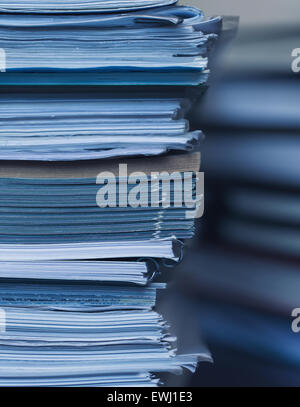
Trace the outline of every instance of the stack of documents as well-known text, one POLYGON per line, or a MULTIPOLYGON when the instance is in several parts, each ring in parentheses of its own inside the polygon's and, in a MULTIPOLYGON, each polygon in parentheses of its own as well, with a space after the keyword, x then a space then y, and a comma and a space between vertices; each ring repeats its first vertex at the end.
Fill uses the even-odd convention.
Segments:
POLYGON ((1 12, 16 13, 36 13, 40 14, 44 13, 48 14, 57 13, 61 14, 62 13, 106 13, 120 11, 126 11, 144 9, 153 7, 166 6, 174 3, 178 0, 140 0, 136 1, 118 0, 105 1, 101 0, 67 0, 62 3, 57 0, 51 0, 53 1, 45 0, 40 1, 32 0, 26 0, 24 1, 18 1, 8 2, 2 1, 0 9, 1 12))
MULTIPOLYGON (((18 165, 7 163, 2 164, 0 183, 1 188, 0 205, 0 244, 45 244, 99 242, 111 242, 165 239, 192 237, 194 232, 194 217, 189 215, 195 209, 203 207, 203 194, 196 197, 195 185, 197 180, 194 174, 200 166, 200 154, 195 153, 158 159, 135 159, 127 160, 128 174, 143 170, 145 174, 139 185, 147 193, 140 193, 140 197, 130 202, 137 184, 129 185, 127 177, 119 176, 113 179, 119 191, 111 202, 97 201, 97 195, 102 192, 103 185, 97 185, 97 174, 107 168, 111 171, 118 171, 117 161, 105 161, 103 165, 98 161, 92 164, 78 163, 76 169, 68 165, 46 165, 25 163, 18 165), (160 180, 148 182, 154 168, 160 175, 166 168, 173 176, 175 182, 167 181, 170 185, 170 194, 168 195, 160 180), (183 172, 186 172, 185 187, 185 200, 183 200, 183 172)), ((114 173, 110 171, 110 176, 114 178, 114 173)))
MULTIPOLYGON (((46 8, 42 14, 0 14, 0 30, 1 46, 5 53, 5 67, 6 75, 1 75, 0 79, 1 83, 66 84, 76 83, 113 85, 158 84, 198 85, 207 81, 207 54, 221 27, 221 18, 206 19, 201 11, 191 7, 173 6, 165 8, 155 8, 150 10, 108 14, 91 13, 63 15, 57 14, 48 15, 46 8)), ((129 2, 94 2, 108 5, 124 4, 129 8, 136 5, 129 2)), ((141 1, 140 3, 147 6, 160 1, 141 1)), ((56 2, 62 9, 69 5, 56 2)), ((39 11, 39 5, 43 10, 43 3, 36 6, 35 11, 39 11)), ((92 7, 93 1, 86 5, 92 7)), ((29 11, 26 6, 23 11, 29 11)), ((165 4, 169 1, 161 1, 165 4)), ((113 10, 118 11, 118 7, 113 10)))
MULTIPOLYGON (((143 262, 115 261, 50 261, 19 261, 10 262, 0 261, 0 279, 12 279, 45 280, 66 281, 98 283, 98 282, 109 283, 107 282, 129 283, 139 285, 146 285, 150 279, 154 277, 156 270, 151 263, 143 262)), ((17 252, 13 259, 17 260, 17 252)), ((0 257, 4 257, 3 250, 0 257)), ((33 253, 31 250, 30 253, 33 258, 33 253)), ((128 251, 128 246, 125 250, 128 251)))
POLYGON ((145 385, 156 385, 159 381, 153 377, 153 372, 168 372, 180 373, 183 366, 194 370, 199 359, 206 360, 210 356, 194 354, 176 357, 174 338, 167 333, 167 326, 162 317, 151 308, 155 305, 156 290, 164 287, 160 284, 153 284, 146 288, 137 288, 129 286, 109 286, 65 284, 39 284, 3 282, 1 286, 0 301, 3 306, 0 310, 1 321, 0 346, 0 374, 1 384, 7 386, 70 386, 145 385))
POLYGON ((172 150, 181 151, 189 151, 195 148, 203 137, 201 131, 190 131, 188 121, 185 117, 190 104, 189 98, 169 96, 170 92, 165 92, 160 99, 147 93, 129 92, 119 92, 115 94, 107 92, 53 92, 49 94, 41 94, 33 91, 29 93, 11 95, 11 91, 2 95, 0 102, 0 160, 22 160, 59 161, 80 160, 143 155, 158 155, 172 150))
MULTIPOLYGON (((168 239, 155 239, 157 240, 123 241, 117 241, 79 243, 65 244, 67 243, 55 244, 29 244, 25 242, 24 244, 9 244, 5 243, 0 245, 0 251, 1 261, 8 261, 13 259, 17 261, 48 260, 64 260, 106 259, 114 258, 121 259, 125 258, 129 259, 152 258, 166 259, 178 261, 181 257, 181 249, 182 245, 179 241, 168 239)), ((72 271, 72 275, 76 275, 75 271, 72 271)))
POLYGON ((180 239, 193 238, 195 218, 203 213, 203 175, 200 171, 200 153, 196 150, 203 137, 201 130, 191 130, 187 114, 193 102, 204 90, 208 75, 208 53, 223 24, 220 17, 206 19, 201 11, 192 7, 174 6, 175 0, 101 1, 89 0, 0 2, 0 85, 15 85, 2 87, 0 104, 0 386, 155 386, 161 384, 157 374, 164 372, 181 373, 184 368, 194 372, 199 361, 211 361, 210 355, 202 346, 177 350, 176 339, 157 307, 157 295, 166 285, 155 280, 161 266, 173 266, 182 259, 183 244, 180 239), (173 85, 198 85, 195 90, 173 85), (48 87, 35 85, 76 85, 48 87))
POLYGON ((120 11, 126 11, 142 9, 173 4, 177 0, 137 0, 133 1, 121 0, 112 0, 108 1, 98 0, 67 0, 62 3, 58 0, 49 1, 49 0, 25 0, 21 1, 15 1, 9 2, 1 1, 0 12, 23 13, 37 13, 39 14, 44 13, 48 14, 55 13, 98 13, 104 13, 120 11))

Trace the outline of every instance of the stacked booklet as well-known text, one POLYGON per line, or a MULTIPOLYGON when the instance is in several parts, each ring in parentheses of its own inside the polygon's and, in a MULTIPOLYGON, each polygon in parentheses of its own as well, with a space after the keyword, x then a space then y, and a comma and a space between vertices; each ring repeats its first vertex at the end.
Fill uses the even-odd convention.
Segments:
POLYGON ((69 13, 103 13, 135 10, 168 5, 176 3, 176 0, 140 0, 136 1, 114 0, 110 1, 96 0, 91 0, 87 1, 83 0, 79 1, 73 0, 68 0, 62 3, 57 0, 50 1, 46 0, 38 1, 26 1, 18 1, 8 2, 2 1, 0 10, 3 12, 32 13, 47 14, 68 12, 69 13))
MULTIPOLYGON (((117 160, 108 160, 91 164, 79 163, 70 166, 60 165, 19 164, 3 163, 0 175, 0 182, 2 194, 0 198, 0 243, 33 244, 52 244, 99 242, 121 242, 132 245, 132 240, 136 241, 142 239, 171 239, 175 236, 180 239, 192 237, 194 229, 193 207, 200 209, 203 205, 203 194, 196 195, 197 189, 195 185, 199 181, 195 175, 201 165, 199 152, 176 156, 171 155, 162 158, 126 159, 126 174, 121 174, 117 160), (131 174, 140 174, 138 184, 129 184, 131 178, 135 178, 131 174), (173 174, 173 182, 166 177, 168 173, 173 174), (155 174, 162 174, 162 180, 153 176, 155 170, 155 174), (107 184, 102 184, 103 178, 98 176, 103 173, 107 184), (143 171, 143 176, 136 170, 143 171), (111 192, 107 191, 111 186, 111 192)), ((144 257, 143 249, 137 252, 137 256, 144 257)), ((116 257, 129 257, 125 254, 119 253, 116 257)))
POLYGON ((160 384, 159 374, 164 372, 181 373, 184 368, 194 372, 199 361, 211 361, 211 356, 202 346, 177 350, 177 341, 156 305, 156 299, 166 285, 155 278, 162 267, 175 265, 182 259, 183 239, 193 238, 195 218, 203 213, 203 175, 200 171, 199 144, 203 138, 201 130, 192 130, 187 115, 193 103, 201 94, 208 76, 208 52, 221 27, 221 18, 206 19, 200 10, 189 7, 169 6, 173 0, 142 0, 133 2, 117 1, 46 1, 0 2, 0 33, 3 68, 0 74, 2 89, 0 101, 0 305, 0 386, 155 386, 160 384))
POLYGON ((43 94, 35 92, 19 94, 3 93, 0 102, 0 120, 1 124, 0 137, 0 159, 9 160, 68 161, 140 155, 158 155, 170 150, 177 151, 191 151, 202 139, 202 131, 191 131, 189 123, 184 117, 191 103, 183 95, 166 92, 159 94, 146 91, 142 92, 134 91, 128 92, 101 92, 101 94, 87 91, 81 92, 60 91, 43 94))
MULTIPOLYGON (((142 10, 142 4, 148 8, 159 1, 142 1, 135 7, 135 2, 80 2, 87 5, 84 14, 79 5, 72 1, 63 4, 55 2, 59 9, 55 11, 48 1, 44 1, 33 7, 26 7, 22 1, 15 8, 2 6, 0 2, 0 30, 1 46, 6 56, 5 66, 0 67, 8 74, 1 76, 1 83, 83 84, 126 85, 142 84, 177 85, 201 84, 207 80, 207 53, 221 26, 221 17, 206 19, 200 10, 190 7, 161 7, 142 10), (114 14, 102 14, 105 9, 109 5, 113 7, 114 14), (127 13, 118 13, 123 8, 127 8, 127 13), (19 8, 22 3, 22 14, 19 8)), ((165 4, 172 1, 160 1, 165 4)))

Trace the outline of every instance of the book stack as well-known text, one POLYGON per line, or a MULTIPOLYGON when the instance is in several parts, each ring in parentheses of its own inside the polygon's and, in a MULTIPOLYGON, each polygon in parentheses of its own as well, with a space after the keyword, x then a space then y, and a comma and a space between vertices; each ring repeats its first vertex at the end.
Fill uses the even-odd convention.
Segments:
POLYGON ((164 372, 180 373, 184 367, 194 372, 199 361, 211 361, 210 353, 201 348, 176 352, 176 336, 170 334, 168 325, 156 308, 156 297, 166 284, 154 281, 161 265, 175 265, 182 257, 182 239, 194 237, 194 217, 203 211, 203 191, 196 186, 201 181, 199 143, 202 138, 201 130, 190 131, 187 113, 193 102, 201 93, 207 78, 207 53, 221 26, 221 18, 205 19, 201 11, 190 7, 168 6, 173 0, 143 0, 131 1, 26 1, 0 2, 0 37, 6 69, 0 75, 2 90, 0 105, 0 280, 0 386, 154 386, 160 383, 157 373, 164 372))

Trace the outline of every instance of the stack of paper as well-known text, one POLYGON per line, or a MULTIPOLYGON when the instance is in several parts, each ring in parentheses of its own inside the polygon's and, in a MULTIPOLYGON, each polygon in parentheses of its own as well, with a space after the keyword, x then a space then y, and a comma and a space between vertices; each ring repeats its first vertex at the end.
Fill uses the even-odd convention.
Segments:
POLYGON ((175 260, 179 260, 181 256, 180 253, 180 243, 173 240, 157 240, 152 240, 109 242, 98 242, 63 244, 30 244, 26 243, 22 244, 9 244, 5 243, 0 245, 0 251, 1 261, 8 261, 12 259, 17 261, 48 260, 74 260, 95 259, 118 258, 159 258, 175 260))
POLYGON ((196 147, 199 142, 203 138, 201 131, 190 131, 189 123, 185 118, 190 103, 188 98, 169 96, 167 91, 158 101, 157 96, 153 97, 146 92, 142 93, 134 92, 120 92, 113 95, 106 92, 91 93, 87 92, 59 92, 43 95, 39 93, 21 94, 13 94, 9 93, 2 95, 0 103, 0 159, 15 160, 63 161, 93 159, 121 156, 146 155, 155 155, 164 153, 170 150, 189 151, 196 147))
MULTIPOLYGON (((16 262, 0 261, 0 278, 5 279, 27 279, 67 281, 86 282, 109 282, 130 283, 138 285, 146 285, 149 280, 153 278, 157 270, 152 267, 151 263, 141 262, 117 261, 104 261, 100 262, 96 261, 42 261, 14 261, 16 262)), ((13 257, 17 260, 17 254, 13 257)), ((1 257, 5 254, 2 251, 1 257)))
MULTIPOLYGON (((7 75, 0 75, 1 83, 10 83, 14 81, 18 83, 92 83, 116 85, 137 84, 176 84, 187 85, 204 83, 207 78, 207 55, 211 41, 215 39, 221 27, 221 18, 206 19, 200 10, 184 6, 178 7, 157 8, 144 11, 135 11, 124 14, 82 14, 58 15, 38 14, 0 14, 0 30, 1 46, 5 51, 6 57, 5 68, 7 75)), ((129 8, 135 6, 135 2, 117 2, 107 3, 97 2, 106 6, 119 4, 115 12, 125 4, 129 8)), ((60 11, 65 12, 68 5, 63 4, 60 11)), ((34 11, 39 12, 40 3, 34 11)), ((149 2, 143 1, 144 5, 149 6, 149 2)), ((91 7, 93 3, 89 2, 86 7, 91 7)), ((22 11, 29 11, 25 6, 22 11)))
POLYGON ((194 219, 188 215, 193 210, 203 206, 203 195, 195 196, 196 172, 200 165, 200 155, 196 153, 180 156, 171 156, 154 160, 147 158, 142 161, 138 159, 127 160, 128 176, 133 168, 145 171, 144 178, 139 182, 140 196, 135 191, 137 184, 130 185, 126 176, 118 176, 114 181, 119 193, 112 197, 111 202, 104 199, 97 201, 97 197, 104 185, 97 185, 97 172, 107 168, 114 172, 118 170, 117 161, 108 161, 103 165, 99 163, 77 165, 76 172, 71 166, 49 165, 42 167, 38 164, 16 166, 9 163, 2 166, 0 184, 2 193, 0 197, 0 243, 37 244, 59 243, 114 242, 146 239, 185 238, 192 237, 194 232, 194 219), (162 174, 166 168, 173 176, 173 182, 169 181, 171 194, 168 195, 159 178, 154 182, 150 179, 152 167, 162 174), (183 179, 182 172, 186 172, 184 193, 187 199, 183 200, 183 179))
POLYGON ((136 1, 116 0, 106 1, 100 0, 67 0, 62 3, 58 0, 42 0, 38 1, 34 0, 27 0, 23 1, 15 1, 9 2, 1 1, 0 11, 5 12, 32 13, 74 13, 95 12, 99 13, 104 12, 127 11, 148 8, 173 4, 177 0, 140 0, 136 1))
POLYGON ((145 289, 120 286, 58 285, 54 284, 2 283, 1 287, 0 300, 3 305, 1 310, 0 361, 0 372, 1 384, 6 386, 63 385, 75 385, 102 386, 110 383, 118 385, 130 384, 133 380, 136 385, 153 385, 158 384, 150 372, 168 371, 178 373, 184 365, 192 370, 197 366, 198 355, 191 355, 183 357, 175 357, 174 338, 168 335, 166 324, 158 313, 151 310, 155 302, 155 293, 162 285, 154 284, 145 289))
POLYGON ((191 130, 187 115, 192 103, 203 91, 203 86, 193 90, 172 85, 203 85, 208 77, 208 52, 221 27, 221 18, 206 19, 200 9, 170 6, 176 0, 102 1, 18 1, 7 3, 0 0, 0 85, 15 85, 12 89, 2 88, 0 102, 0 386, 155 386, 160 384, 157 373, 164 372, 181 373, 184 368, 195 371, 198 361, 212 361, 209 353, 202 346, 176 351, 176 337, 169 333, 169 326, 156 307, 157 292, 165 288, 165 284, 154 282, 161 265, 172 266, 181 260, 183 243, 179 240, 194 236, 194 219, 203 212, 203 174, 199 173, 201 155, 196 150, 203 136, 200 130, 191 130), (72 87, 19 87, 29 85, 77 85, 72 87))

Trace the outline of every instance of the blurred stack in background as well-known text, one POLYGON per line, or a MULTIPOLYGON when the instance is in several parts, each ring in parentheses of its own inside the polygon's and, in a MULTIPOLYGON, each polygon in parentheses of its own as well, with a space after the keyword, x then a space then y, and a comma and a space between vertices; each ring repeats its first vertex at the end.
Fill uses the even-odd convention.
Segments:
MULTIPOLYGON (((293 50, 300 47, 299 2, 286 1, 283 9, 278 1, 256 1, 249 3, 234 1, 225 1, 222 6, 224 13, 240 15, 239 33, 231 49, 226 49, 221 61, 217 60, 219 69, 204 103, 194 108, 194 126, 203 128, 207 137, 202 148, 205 177, 206 210, 204 218, 199 221, 198 240, 188 249, 191 253, 183 263, 178 277, 183 297, 190 298, 197 310, 198 323, 194 331, 202 331, 214 355, 215 366, 200 366, 197 376, 190 379, 190 385, 252 386, 298 386, 300 365, 300 335, 292 331, 292 310, 300 306, 300 90, 299 74, 292 71, 293 50)), ((204 1, 202 5, 213 15, 216 7, 220 10, 220 1, 204 1)))

